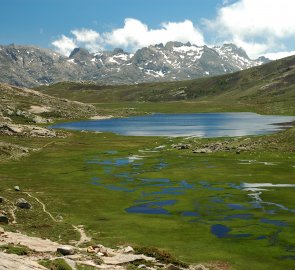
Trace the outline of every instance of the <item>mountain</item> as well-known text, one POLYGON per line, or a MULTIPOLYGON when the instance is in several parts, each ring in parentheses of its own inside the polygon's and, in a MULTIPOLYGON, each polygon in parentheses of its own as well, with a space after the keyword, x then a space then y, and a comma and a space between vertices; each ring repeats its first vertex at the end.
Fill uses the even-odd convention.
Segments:
POLYGON ((233 44, 226 44, 222 46, 210 48, 206 46, 198 46, 188 43, 184 44, 179 42, 168 42, 165 46, 162 44, 146 47, 138 50, 133 54, 125 52, 121 49, 96 53, 90 53, 86 50, 82 48, 75 48, 68 58, 50 50, 31 46, 12 45, 0 46, 0 81, 19 86, 32 87, 45 84, 50 84, 62 81, 91 81, 103 84, 128 84, 148 82, 183 80, 205 77, 223 74, 245 69, 269 62, 267 58, 260 58, 256 60, 251 60, 243 49, 239 48, 233 44))
POLYGON ((213 111, 221 106, 225 110, 230 110, 230 108, 240 109, 253 111, 254 106, 259 112, 268 113, 295 114, 295 56, 291 56, 262 65, 234 73, 211 77, 191 80, 170 82, 163 82, 128 85, 100 85, 93 83, 85 83, 63 82, 47 86, 41 86, 37 89, 44 93, 59 97, 66 98, 83 102, 94 103, 142 102, 154 102, 177 101, 186 100, 188 107, 195 102, 202 102, 198 104, 204 106, 204 110, 207 111, 206 107, 212 107, 213 111))

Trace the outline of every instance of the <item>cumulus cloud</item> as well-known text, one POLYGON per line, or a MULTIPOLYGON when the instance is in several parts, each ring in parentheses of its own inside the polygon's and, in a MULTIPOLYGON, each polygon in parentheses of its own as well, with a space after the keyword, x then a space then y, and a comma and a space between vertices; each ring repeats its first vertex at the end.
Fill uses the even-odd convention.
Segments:
POLYGON ((58 52, 62 54, 67 56, 71 53, 74 48, 79 47, 84 47, 90 51, 91 52, 96 52, 102 49, 102 39, 99 33, 91 29, 87 29, 83 28, 84 29, 80 29, 72 30, 71 33, 74 37, 68 37, 64 35, 63 35, 58 39, 51 43, 56 49, 58 52))
POLYGON ((255 57, 266 52, 283 46, 284 39, 295 37, 295 22, 294 18, 295 0, 239 0, 234 3, 223 6, 218 10, 218 14, 216 18, 212 20, 204 20, 205 24, 209 30, 214 31, 221 41, 222 40, 226 39, 236 43, 237 45, 242 46, 248 51, 250 55, 255 57))
POLYGON ((286 44, 295 38, 295 22, 293 12, 295 9, 295 0, 223 0, 222 5, 219 6, 216 17, 213 20, 203 19, 202 30, 189 20, 178 22, 165 22, 161 24, 156 28, 151 28, 139 20, 132 18, 126 18, 122 27, 116 28, 108 32, 100 33, 94 30, 85 28, 72 30, 68 36, 63 35, 52 43, 59 52, 66 55, 75 47, 84 47, 92 52, 119 47, 128 51, 134 51, 139 48, 160 43, 166 43, 170 41, 190 42, 193 44, 201 45, 205 44, 204 32, 206 36, 206 41, 213 45, 232 42, 238 46, 244 48, 251 58, 255 58, 262 55, 268 56, 274 58, 294 53, 294 51, 288 51, 286 44))
POLYGON ((94 52, 101 50, 106 47, 113 47, 111 48, 119 47, 130 51, 134 51, 139 48, 160 43, 166 43, 170 41, 189 42, 199 45, 204 45, 204 38, 202 33, 189 19, 182 22, 170 22, 162 23, 158 29, 151 29, 145 24, 138 20, 130 18, 126 18, 123 27, 112 30, 111 32, 99 33, 91 29, 77 29, 71 31, 72 37, 63 36, 52 43, 61 54, 68 55, 71 46, 67 46, 70 42, 75 47, 79 46, 87 48, 89 51, 94 52))
POLYGON ((91 29, 87 29, 83 28, 84 29, 80 29, 72 30, 71 32, 75 37, 75 42, 79 45, 86 48, 87 49, 91 52, 96 52, 102 49, 103 48, 101 44, 103 43, 103 39, 101 37, 99 33, 91 29))
POLYGON ((69 55, 73 49, 77 47, 77 45, 74 41, 74 40, 63 35, 59 39, 52 42, 52 45, 55 46, 56 50, 61 54, 65 55, 69 55))
POLYGON ((272 60, 280 59, 286 57, 293 55, 295 55, 295 51, 285 51, 283 52, 268 53, 267 52, 264 56, 272 60))
POLYGON ((162 23, 160 29, 149 29, 147 25, 136 19, 127 18, 125 21, 124 27, 116 29, 109 33, 104 33, 105 43, 112 46, 117 46, 127 48, 134 50, 145 46, 152 45, 160 43, 166 43, 170 41, 189 42, 200 45, 204 45, 204 40, 203 35, 200 30, 197 29, 190 20, 186 20, 182 22, 172 22, 162 23))

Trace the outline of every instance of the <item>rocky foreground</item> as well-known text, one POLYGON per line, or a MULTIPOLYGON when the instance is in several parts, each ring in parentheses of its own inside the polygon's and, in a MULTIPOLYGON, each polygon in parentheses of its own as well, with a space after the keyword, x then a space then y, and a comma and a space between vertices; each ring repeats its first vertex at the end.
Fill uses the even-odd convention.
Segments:
POLYGON ((143 254, 137 254, 132 247, 128 246, 115 249, 105 247, 99 244, 86 247, 73 246, 71 245, 63 246, 58 243, 36 237, 32 237, 16 232, 9 232, 0 227, 0 247, 5 251, 0 251, 0 269, 9 269, 34 270, 49 269, 42 266, 42 261, 55 261, 62 258, 71 269, 77 269, 76 266, 91 266, 95 269, 127 269, 129 264, 132 264, 136 262, 138 269, 150 269, 148 270, 159 269, 178 270, 185 269, 204 270, 209 269, 202 265, 191 265, 186 268, 172 264, 166 264, 153 257, 147 256, 143 254), (12 245, 18 247, 26 248, 26 255, 9 254, 4 248, 8 245, 12 245))

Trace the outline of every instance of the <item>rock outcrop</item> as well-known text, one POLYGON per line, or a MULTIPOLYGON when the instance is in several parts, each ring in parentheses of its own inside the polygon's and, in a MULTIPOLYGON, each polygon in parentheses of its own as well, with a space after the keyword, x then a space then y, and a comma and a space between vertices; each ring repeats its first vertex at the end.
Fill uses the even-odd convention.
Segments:
POLYGON ((158 261, 154 258, 143 254, 136 254, 133 248, 129 246, 116 249, 108 248, 101 245, 97 245, 86 248, 75 247, 70 245, 64 246, 60 246, 58 243, 35 237, 30 237, 20 233, 10 232, 6 232, 0 226, 0 245, 16 245, 28 248, 31 251, 26 255, 19 256, 14 254, 7 254, 4 252, 0 251, 0 269, 42 270, 47 269, 37 263, 38 261, 46 259, 47 260, 64 259, 72 269, 76 269, 76 265, 86 265, 94 267, 98 269, 113 269, 122 270, 127 269, 127 265, 140 260, 141 264, 139 268, 144 269, 155 270, 159 268, 170 270, 209 270, 204 266, 199 264, 197 265, 192 265, 188 268, 184 268, 178 265, 172 264, 168 264, 158 261), (61 256, 57 255, 56 251, 61 254, 61 256))
POLYGON ((37 262, 32 260, 31 258, 24 256, 20 256, 13 254, 7 254, 3 252, 0 252, 0 269, 7 269, 7 270, 11 269, 18 270, 48 270, 48 269, 42 266, 37 262))

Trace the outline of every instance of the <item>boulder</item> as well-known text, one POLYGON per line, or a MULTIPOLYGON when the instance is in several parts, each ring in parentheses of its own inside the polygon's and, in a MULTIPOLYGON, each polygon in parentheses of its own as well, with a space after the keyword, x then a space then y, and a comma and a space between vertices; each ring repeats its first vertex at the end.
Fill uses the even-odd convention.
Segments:
POLYGON ((118 265, 120 265, 135 261, 142 260, 148 261, 151 262, 155 262, 155 260, 154 258, 143 255, 131 254, 118 254, 111 257, 102 257, 103 260, 105 264, 118 265))
POLYGON ((0 223, 3 223, 8 224, 9 222, 9 221, 8 217, 4 215, 0 215, 0 223))
POLYGON ((31 208, 31 204, 27 202, 24 198, 21 198, 16 201, 16 206, 17 206, 22 209, 29 209, 31 208))
POLYGON ((21 125, 9 124, 8 124, 5 126, 3 127, 5 128, 11 132, 17 134, 21 134, 23 131, 23 129, 21 125))
POLYGON ((0 197, 0 203, 4 202, 4 198, 2 197, 0 197))
POLYGON ((94 249, 97 250, 97 253, 101 253, 105 256, 109 256, 109 252, 108 252, 107 248, 102 245, 98 245, 94 246, 94 249))
POLYGON ((16 191, 20 191, 20 187, 18 186, 14 186, 14 190, 16 191))
POLYGON ((46 129, 47 128, 37 127, 35 126, 31 129, 30 134, 33 137, 56 137, 56 133, 52 130, 46 129))
POLYGON ((135 253, 134 249, 130 246, 126 246, 128 247, 123 248, 122 252, 123 250, 123 253, 127 254, 130 253, 135 253))
POLYGON ((182 143, 176 145, 172 145, 172 147, 178 149, 178 150, 189 149, 191 148, 191 145, 189 144, 180 144, 182 143))
POLYGON ((57 248, 57 252, 65 256, 69 255, 73 255, 75 252, 73 247, 71 246, 61 246, 57 248))
POLYGON ((96 253, 96 251, 93 246, 89 246, 87 249, 87 252, 90 253, 96 253))
POLYGON ((207 153, 212 153, 212 150, 211 150, 207 148, 203 148, 201 149, 197 149, 193 150, 193 153, 204 153, 202 154, 207 153))

